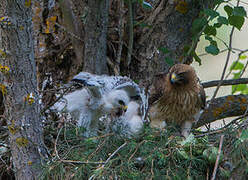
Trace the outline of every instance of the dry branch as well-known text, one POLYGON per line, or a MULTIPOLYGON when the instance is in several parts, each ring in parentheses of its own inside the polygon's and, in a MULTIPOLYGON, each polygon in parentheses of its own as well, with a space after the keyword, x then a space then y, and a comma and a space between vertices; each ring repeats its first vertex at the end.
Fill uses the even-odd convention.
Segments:
MULTIPOLYGON (((195 126, 195 127, 199 127, 205 124, 213 122, 219 119, 228 118, 226 117, 240 116, 244 115, 248 106, 248 95, 244 95, 242 94, 240 95, 230 95, 222 97, 216 98, 210 103, 208 108, 205 110, 199 120, 195 126)), ((208 103, 210 102, 209 100, 208 103)))
MULTIPOLYGON (((240 84, 248 84, 248 78, 239 78, 241 79, 236 79, 224 80, 221 82, 221 86, 237 85, 240 84)), ((216 86, 219 84, 220 80, 213 80, 215 81, 210 81, 202 83, 202 84, 204 88, 208 88, 216 86)))

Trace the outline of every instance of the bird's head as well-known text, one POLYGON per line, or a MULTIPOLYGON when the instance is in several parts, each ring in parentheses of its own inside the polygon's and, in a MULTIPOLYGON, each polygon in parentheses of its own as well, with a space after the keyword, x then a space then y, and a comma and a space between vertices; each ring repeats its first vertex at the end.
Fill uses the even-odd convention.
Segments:
POLYGON ((194 69, 191 66, 183 64, 177 64, 172 67, 169 73, 169 79, 171 84, 177 86, 181 86, 186 85, 194 81, 195 77, 196 77, 194 69))
POLYGON ((121 113, 121 114, 127 110, 127 104, 128 104, 130 100, 128 94, 123 90, 112 90, 104 99, 104 109, 108 112, 115 111, 113 112, 121 113))

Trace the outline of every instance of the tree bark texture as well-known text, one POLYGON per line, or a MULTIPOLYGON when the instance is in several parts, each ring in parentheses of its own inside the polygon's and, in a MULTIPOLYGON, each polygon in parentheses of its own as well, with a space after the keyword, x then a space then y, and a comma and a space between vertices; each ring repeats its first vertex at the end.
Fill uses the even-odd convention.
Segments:
POLYGON ((43 130, 38 99, 36 73, 36 67, 34 53, 34 44, 32 32, 32 13, 31 4, 24 0, 8 0, 6 10, 11 23, 7 28, 3 29, 2 42, 3 40, 3 48, 10 53, 2 63, 10 68, 9 72, 4 74, 4 83, 7 88, 7 93, 4 97, 5 110, 4 115, 7 120, 7 123, 9 131, 9 138, 14 168, 16 179, 37 179, 41 172, 41 155, 44 151, 43 134, 43 130))
POLYGON ((108 74, 107 61, 107 33, 109 5, 109 0, 89 0, 86 9, 84 28, 85 33, 85 37, 84 39, 85 43, 84 62, 84 66, 83 70, 91 73, 100 74, 108 74))
POLYGON ((193 1, 186 1, 190 3, 188 3, 184 12, 178 10, 178 1, 166 0, 162 0, 152 6, 154 6, 151 12, 146 15, 143 20, 145 24, 149 25, 149 27, 142 28, 138 28, 136 35, 137 39, 134 44, 134 49, 135 55, 133 58, 133 63, 131 63, 131 78, 145 81, 143 80, 150 82, 154 75, 159 72, 167 72, 170 66, 166 58, 174 61, 171 63, 178 63, 183 61, 188 63, 192 63, 192 57, 184 55, 184 48, 187 46, 191 46, 192 40, 191 28, 194 20, 199 14, 203 7, 201 7, 199 2, 193 1), (170 52, 166 53, 166 54, 159 50, 161 48, 165 48, 170 52))
POLYGON ((241 95, 231 95, 217 98, 212 101, 201 116, 199 120, 195 125, 195 127, 199 127, 205 124, 213 122, 220 119, 229 118, 227 117, 241 116, 245 115, 248 105, 248 96, 246 95, 241 95))

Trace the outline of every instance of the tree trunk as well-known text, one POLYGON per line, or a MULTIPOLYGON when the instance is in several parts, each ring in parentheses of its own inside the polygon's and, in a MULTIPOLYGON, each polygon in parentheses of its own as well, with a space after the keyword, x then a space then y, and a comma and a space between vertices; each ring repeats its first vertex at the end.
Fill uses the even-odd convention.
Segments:
POLYGON ((45 148, 43 141, 43 130, 38 97, 36 74, 36 66, 34 56, 34 45, 32 33, 33 33, 32 26, 32 11, 30 1, 18 0, 8 0, 6 10, 11 24, 3 30, 2 40, 3 42, 3 49, 7 50, 10 53, 2 63, 10 68, 9 72, 4 74, 4 83, 7 88, 7 93, 4 98, 5 111, 4 114, 7 119, 7 121, 9 132, 9 138, 14 168, 16 179, 36 179, 41 173, 41 154, 44 152, 45 148))
POLYGON ((108 18, 109 4, 109 0, 89 0, 87 6, 85 9, 86 12, 85 17, 85 39, 84 37, 85 45, 84 62, 84 66, 83 70, 91 73, 100 74, 108 74, 107 61, 107 34, 108 18))
POLYGON ((144 23, 145 24, 149 25, 149 27, 142 27, 137 29, 136 35, 137 39, 134 45, 134 49, 135 55, 133 58, 133 62, 131 65, 131 78, 143 81, 148 81, 150 84, 155 73, 161 72, 167 72, 169 68, 172 64, 178 63, 183 61, 188 63, 192 62, 192 57, 188 56, 185 56, 184 49, 187 46, 191 46, 192 40, 191 30, 192 24, 194 20, 199 14, 201 10, 200 3, 193 1, 186 1, 189 2, 185 8, 185 12, 179 11, 177 8, 179 1, 165 0, 159 1, 154 1, 153 8, 148 14, 145 14, 144 23), (160 49, 165 47, 168 51, 168 53, 163 53, 160 49))

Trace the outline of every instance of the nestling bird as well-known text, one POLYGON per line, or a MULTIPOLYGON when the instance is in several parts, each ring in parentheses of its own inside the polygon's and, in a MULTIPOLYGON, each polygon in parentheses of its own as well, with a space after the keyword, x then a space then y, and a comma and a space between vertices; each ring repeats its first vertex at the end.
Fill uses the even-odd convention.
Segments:
MULTIPOLYGON (((70 113, 73 119, 77 121, 77 125, 86 129, 84 136, 88 137, 97 135, 99 128, 99 122, 103 116, 108 115, 116 118, 123 115, 127 109, 128 102, 134 98, 140 97, 141 109, 144 114, 147 109, 148 104, 147 100, 143 90, 135 83, 128 77, 116 76, 98 75, 92 74, 85 72, 81 72, 73 78, 71 82, 70 82, 72 86, 78 86, 74 90, 64 95, 62 99, 55 103, 52 109, 60 112, 62 111, 70 113)), ((144 119, 144 116, 141 116, 142 120, 144 119)))
POLYGON ((151 123, 151 127, 157 127, 161 128, 165 127, 166 123, 174 123, 181 126, 181 133, 185 138, 189 135, 193 122, 198 120, 200 116, 199 113, 201 113, 205 106, 206 99, 204 90, 200 83, 195 71, 191 66, 184 64, 177 64, 172 66, 167 74, 161 74, 155 77, 155 81, 151 90, 151 96, 150 100, 152 104, 149 111, 151 123))
POLYGON ((140 109, 140 105, 138 102, 134 101, 130 101, 128 104, 126 112, 122 115, 111 119, 112 122, 111 129, 118 134, 119 134, 122 136, 130 138, 134 137, 138 137, 138 135, 142 132, 144 125, 144 123, 142 119, 142 115, 140 109))

